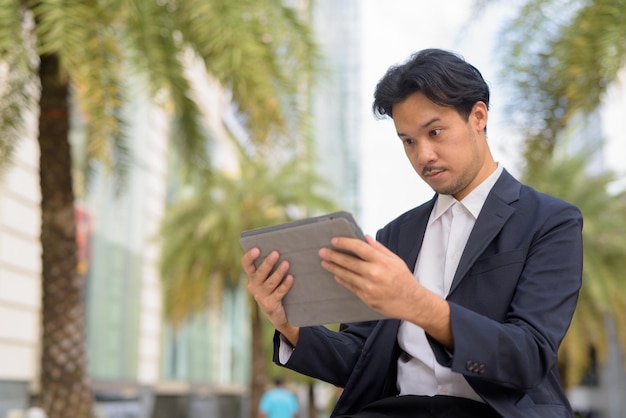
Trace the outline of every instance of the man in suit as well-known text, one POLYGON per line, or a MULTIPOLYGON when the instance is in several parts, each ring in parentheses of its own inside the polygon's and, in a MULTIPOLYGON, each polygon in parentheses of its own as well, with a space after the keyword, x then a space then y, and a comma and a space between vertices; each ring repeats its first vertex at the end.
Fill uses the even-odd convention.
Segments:
POLYGON ((271 272, 279 257, 274 251, 255 269, 254 262, 260 251, 252 248, 241 260, 249 279, 248 289, 276 329, 274 362, 344 388, 331 416, 336 417, 505 417, 522 418, 573 417, 571 408, 560 385, 557 364, 557 350, 569 326, 576 304, 582 276, 582 216, 576 207, 519 183, 492 158, 486 135, 490 91, 478 70, 460 57, 445 51, 433 49, 415 53, 406 63, 391 67, 376 87, 373 109, 378 117, 391 117, 407 156, 418 175, 436 192, 433 199, 395 219, 378 232, 376 240, 367 236, 365 241, 335 237, 332 246, 354 253, 357 257, 326 248, 320 249, 321 264, 368 305, 392 319, 341 325, 339 333, 323 327, 296 327, 288 322, 281 301, 293 282, 287 260, 271 272))

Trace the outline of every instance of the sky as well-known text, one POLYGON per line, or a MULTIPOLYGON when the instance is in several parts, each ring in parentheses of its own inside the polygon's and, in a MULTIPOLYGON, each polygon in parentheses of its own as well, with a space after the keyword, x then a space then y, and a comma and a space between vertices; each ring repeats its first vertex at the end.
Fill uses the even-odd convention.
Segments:
POLYGON ((514 136, 507 132, 503 110, 504 104, 503 91, 498 89, 496 75, 498 70, 496 48, 497 33, 506 16, 511 14, 511 6, 507 9, 498 2, 478 17, 473 15, 472 0, 385 0, 362 0, 362 45, 362 111, 361 182, 361 205, 358 220, 364 232, 374 236, 377 230, 402 213, 431 198, 434 192, 415 173, 404 153, 401 143, 390 120, 376 120, 371 113, 372 96, 376 84, 390 65, 402 62, 415 51, 433 47, 451 50, 460 54, 480 70, 491 89, 490 117, 488 125, 488 136, 494 158, 505 166, 515 176, 518 172, 518 148, 514 136))

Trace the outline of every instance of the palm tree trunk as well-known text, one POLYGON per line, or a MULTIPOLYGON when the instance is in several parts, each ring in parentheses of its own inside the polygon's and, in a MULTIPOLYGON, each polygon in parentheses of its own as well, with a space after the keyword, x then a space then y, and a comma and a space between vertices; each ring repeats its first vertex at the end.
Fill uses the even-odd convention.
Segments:
POLYGON ((69 139, 68 82, 60 73, 58 55, 45 55, 41 57, 40 70, 41 92, 39 125, 41 208, 42 215, 41 234, 42 256, 42 333, 40 391, 38 402, 50 418, 88 418, 93 416, 93 401, 91 388, 87 376, 85 318, 83 303, 83 283, 77 272, 77 253, 74 199, 71 174, 72 170, 69 139))
POLYGON ((250 407, 250 418, 257 418, 259 403, 264 390, 267 378, 267 371, 265 353, 263 341, 262 317, 257 304, 252 302, 252 312, 251 316, 252 322, 252 375, 251 384, 250 407))

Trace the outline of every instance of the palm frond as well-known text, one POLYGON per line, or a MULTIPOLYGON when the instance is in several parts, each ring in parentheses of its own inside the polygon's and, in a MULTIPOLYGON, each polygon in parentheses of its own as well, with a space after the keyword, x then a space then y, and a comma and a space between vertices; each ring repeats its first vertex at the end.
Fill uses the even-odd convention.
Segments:
POLYGON ((125 182, 131 158, 127 143, 126 122, 122 116, 127 98, 124 94, 125 86, 122 79, 124 72, 124 55, 119 46, 119 37, 115 32, 115 28, 108 26, 108 11, 97 2, 92 2, 83 16, 93 23, 80 27, 82 46, 69 56, 64 55, 65 66, 72 69, 71 76, 80 116, 86 124, 85 134, 88 139, 85 151, 85 170, 88 176, 95 161, 102 162, 108 171, 115 174, 118 191, 125 182))
POLYGON ((180 35, 180 29, 173 18, 173 6, 168 2, 157 2, 149 0, 128 0, 123 5, 124 44, 128 47, 131 68, 147 76, 150 96, 155 97, 163 93, 168 97, 169 109, 173 115, 174 126, 172 136, 173 144, 190 165, 204 169, 208 166, 206 143, 209 138, 201 131, 200 122, 202 116, 198 106, 192 98, 190 82, 186 76, 184 56, 186 50, 180 35))
MULTIPOLYGON (((73 53, 82 49, 83 34, 86 22, 93 22, 94 9, 89 1, 75 0, 62 1, 56 0, 27 1, 29 8, 33 13, 36 24, 35 30, 38 44, 38 51, 39 55, 57 54, 64 59, 71 58, 73 53)), ((72 68, 64 65, 66 69, 72 68)))
POLYGON ((210 2, 189 1, 179 4, 176 15, 183 39, 194 49, 203 60, 208 70, 221 84, 229 88, 243 123, 257 142, 265 142, 276 130, 284 135, 291 126, 287 121, 304 118, 298 91, 305 82, 312 82, 310 78, 315 69, 318 54, 309 29, 292 9, 275 0, 254 1, 246 0, 236 2, 220 0, 210 2))
POLYGON ((584 117, 599 106, 608 86, 616 80, 619 69, 626 63, 626 23, 621 17, 626 4, 625 0, 529 0, 524 2, 520 12, 505 28, 500 42, 503 60, 501 75, 513 87, 510 96, 515 98, 511 101, 509 110, 514 122, 523 131, 527 138, 524 151, 526 163, 531 170, 540 171, 544 160, 551 156, 564 131, 579 117, 584 117))
POLYGON ((585 5, 577 14, 571 24, 565 27, 552 47, 559 64, 554 67, 564 86, 563 98, 566 102, 563 118, 566 122, 574 115, 579 112, 589 112, 595 109, 600 103, 607 88, 616 77, 618 72, 626 62, 626 24, 623 18, 623 12, 626 7, 626 0, 596 0, 585 5))
POLYGON ((11 159, 17 141, 25 135, 27 126, 26 119, 28 113, 35 110, 36 87, 35 78, 36 56, 34 52, 34 39, 30 31, 32 24, 32 19, 20 6, 18 2, 11 0, 0 0, 0 176, 11 159))

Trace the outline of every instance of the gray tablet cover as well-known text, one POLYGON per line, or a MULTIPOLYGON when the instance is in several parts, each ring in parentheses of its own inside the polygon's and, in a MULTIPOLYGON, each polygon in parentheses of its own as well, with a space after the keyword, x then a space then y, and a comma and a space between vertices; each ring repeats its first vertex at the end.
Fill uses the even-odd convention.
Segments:
POLYGON ((290 272, 294 277, 294 284, 283 300, 283 305, 290 323, 297 326, 306 326, 337 323, 345 323, 381 319, 386 317, 369 307, 354 294, 336 282, 332 274, 321 267, 321 260, 318 254, 319 249, 323 247, 331 247, 330 242, 331 238, 337 236, 354 237, 364 239, 362 232, 349 212, 338 212, 330 214, 243 232, 240 238, 241 245, 246 251, 257 246, 261 251, 261 255, 257 260, 257 266, 273 250, 277 250, 280 255, 279 264, 284 258, 290 262, 290 272))

